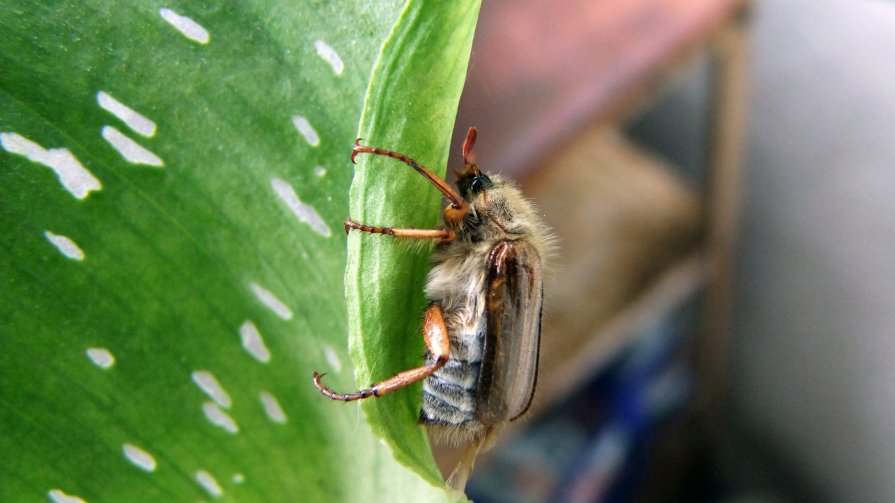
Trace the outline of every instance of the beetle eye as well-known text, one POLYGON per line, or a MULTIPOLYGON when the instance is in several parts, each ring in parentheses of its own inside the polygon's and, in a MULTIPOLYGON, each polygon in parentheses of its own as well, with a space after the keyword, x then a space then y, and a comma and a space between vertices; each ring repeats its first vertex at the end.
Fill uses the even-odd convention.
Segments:
POLYGON ((472 192, 476 194, 482 191, 482 184, 478 177, 476 177, 471 181, 470 188, 472 192))
POLYGON ((461 176, 458 180, 457 185, 463 197, 468 200, 472 197, 481 193, 482 193, 493 185, 493 183, 489 177, 479 172, 480 173, 472 174, 468 173, 461 176))
POLYGON ((479 194, 485 189, 491 186, 492 184, 491 180, 485 175, 478 175, 471 180, 470 186, 470 190, 475 194, 479 194))

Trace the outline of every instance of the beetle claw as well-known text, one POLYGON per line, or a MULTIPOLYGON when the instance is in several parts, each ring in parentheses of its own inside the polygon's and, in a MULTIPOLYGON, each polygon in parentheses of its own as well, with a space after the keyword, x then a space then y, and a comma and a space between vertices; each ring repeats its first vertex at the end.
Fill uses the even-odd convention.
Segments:
POLYGON ((355 160, 356 156, 360 152, 358 148, 361 147, 360 143, 363 139, 358 137, 355 141, 351 156, 351 161, 353 164, 357 164, 355 160))

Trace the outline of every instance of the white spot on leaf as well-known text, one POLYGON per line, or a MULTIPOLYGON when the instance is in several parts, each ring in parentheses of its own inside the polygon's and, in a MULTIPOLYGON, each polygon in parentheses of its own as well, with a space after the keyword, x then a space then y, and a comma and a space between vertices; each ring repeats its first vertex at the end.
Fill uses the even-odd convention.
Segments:
POLYGON ((335 350, 330 346, 324 343, 323 348, 325 357, 333 370, 334 373, 338 373, 341 371, 342 365, 340 360, 335 350))
POLYGON ((245 476, 241 473, 237 473, 233 475, 232 480, 235 484, 240 484, 244 483, 245 480, 245 476))
POLYGON ((287 418, 282 408, 274 396, 270 393, 266 391, 262 391, 259 396, 264 409, 267 416, 274 422, 282 424, 286 422, 287 418))
POLYGON ((271 355, 262 338, 260 333, 255 325, 250 321, 245 321, 239 329, 243 348, 253 357, 260 362, 265 363, 269 363, 271 355))
POLYGON ((210 496, 217 498, 223 495, 223 490, 215 478, 208 472, 204 470, 200 470, 195 473, 196 480, 201 487, 206 490, 210 496))
POLYGON ((147 472, 153 472, 156 468, 157 464, 155 458, 150 454, 144 450, 131 444, 123 444, 123 451, 126 458, 133 464, 139 468, 147 472))
POLYGON ((87 348, 86 354, 93 364, 103 369, 107 369, 114 365, 115 361, 114 355, 108 350, 104 348, 87 348))
POLYGON ((44 234, 45 238, 52 244, 65 256, 71 259, 79 261, 83 261, 85 257, 84 253, 78 245, 69 237, 55 234, 49 231, 45 231, 44 234))
POLYGON ((145 137, 152 137, 156 131, 156 126, 155 122, 125 105, 104 91, 97 92, 97 101, 100 107, 115 115, 131 129, 137 133, 145 137))
POLYGON ((272 179, 271 184, 276 194, 292 211, 299 221, 306 223, 317 233, 327 238, 331 236, 331 230, 313 207, 301 201, 298 197, 293 187, 286 182, 277 178, 272 179))
POLYGON ((162 8, 158 11, 162 18, 183 34, 185 37, 201 44, 207 44, 210 40, 209 32, 205 28, 189 17, 183 16, 172 10, 167 8, 162 8))
POLYGON ((292 319, 293 315, 292 311, 278 298, 270 291, 253 282, 250 284, 250 288, 259 300, 281 318, 285 320, 289 320, 292 319))
POLYGON ((133 164, 150 165, 148 166, 160 167, 164 165, 163 161, 155 154, 128 137, 112 126, 104 126, 101 131, 102 137, 114 148, 118 151, 125 160, 133 164))
POLYGON ((73 495, 69 495, 60 489, 51 489, 47 494, 51 501, 55 503, 88 503, 83 499, 73 495))
POLYGON ((228 408, 232 405, 231 398, 216 379, 212 373, 208 371, 194 371, 191 375, 192 379, 197 386, 221 407, 228 408))
POLYGON ((0 133, 0 144, 6 150, 11 153, 24 156, 31 161, 51 168, 57 175, 64 188, 78 199, 82 200, 88 196, 91 191, 99 191, 102 187, 101 183, 78 160, 68 149, 54 149, 46 150, 40 145, 14 132, 0 133))
POLYGON ((318 55, 332 67, 336 75, 341 75, 344 69, 344 65, 341 59, 335 50, 325 42, 322 40, 317 40, 315 43, 315 47, 318 55))
POLYGON ((308 143, 310 145, 314 147, 319 146, 320 142, 319 136, 308 120, 304 117, 300 115, 296 115, 292 117, 293 123, 297 130, 301 133, 308 143))
POLYGON ((202 407, 203 412, 208 420, 214 425, 219 427, 232 434, 235 434, 239 432, 239 428, 233 419, 225 412, 220 409, 216 403, 212 402, 205 402, 202 407))
POLYGON ((323 166, 316 166, 314 170, 315 175, 319 176, 317 177, 322 177, 326 175, 327 171, 323 166))

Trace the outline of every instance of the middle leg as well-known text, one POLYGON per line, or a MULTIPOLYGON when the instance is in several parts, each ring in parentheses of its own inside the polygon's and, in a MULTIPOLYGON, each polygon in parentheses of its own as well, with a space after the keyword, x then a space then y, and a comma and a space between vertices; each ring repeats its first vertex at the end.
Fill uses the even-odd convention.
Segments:
POLYGON ((436 239, 442 241, 450 241, 454 239, 455 235, 454 231, 443 229, 396 228, 388 227, 376 227, 357 223, 350 219, 346 219, 344 223, 346 234, 352 229, 375 234, 392 235, 390 236, 414 239, 436 239))

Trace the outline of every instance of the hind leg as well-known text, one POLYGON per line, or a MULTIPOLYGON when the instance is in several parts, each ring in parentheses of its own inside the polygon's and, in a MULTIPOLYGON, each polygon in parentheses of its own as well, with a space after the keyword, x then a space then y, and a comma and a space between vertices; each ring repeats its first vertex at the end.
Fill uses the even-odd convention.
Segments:
POLYGON ((450 349, 449 338, 442 309, 439 305, 434 303, 426 310, 423 326, 423 334, 427 348, 433 359, 431 363, 412 369, 406 370, 373 385, 369 388, 350 393, 338 393, 325 386, 320 382, 323 375, 313 372, 313 381, 316 388, 325 396, 331 399, 345 402, 364 399, 372 396, 379 397, 393 392, 420 381, 431 375, 447 363, 450 349))

